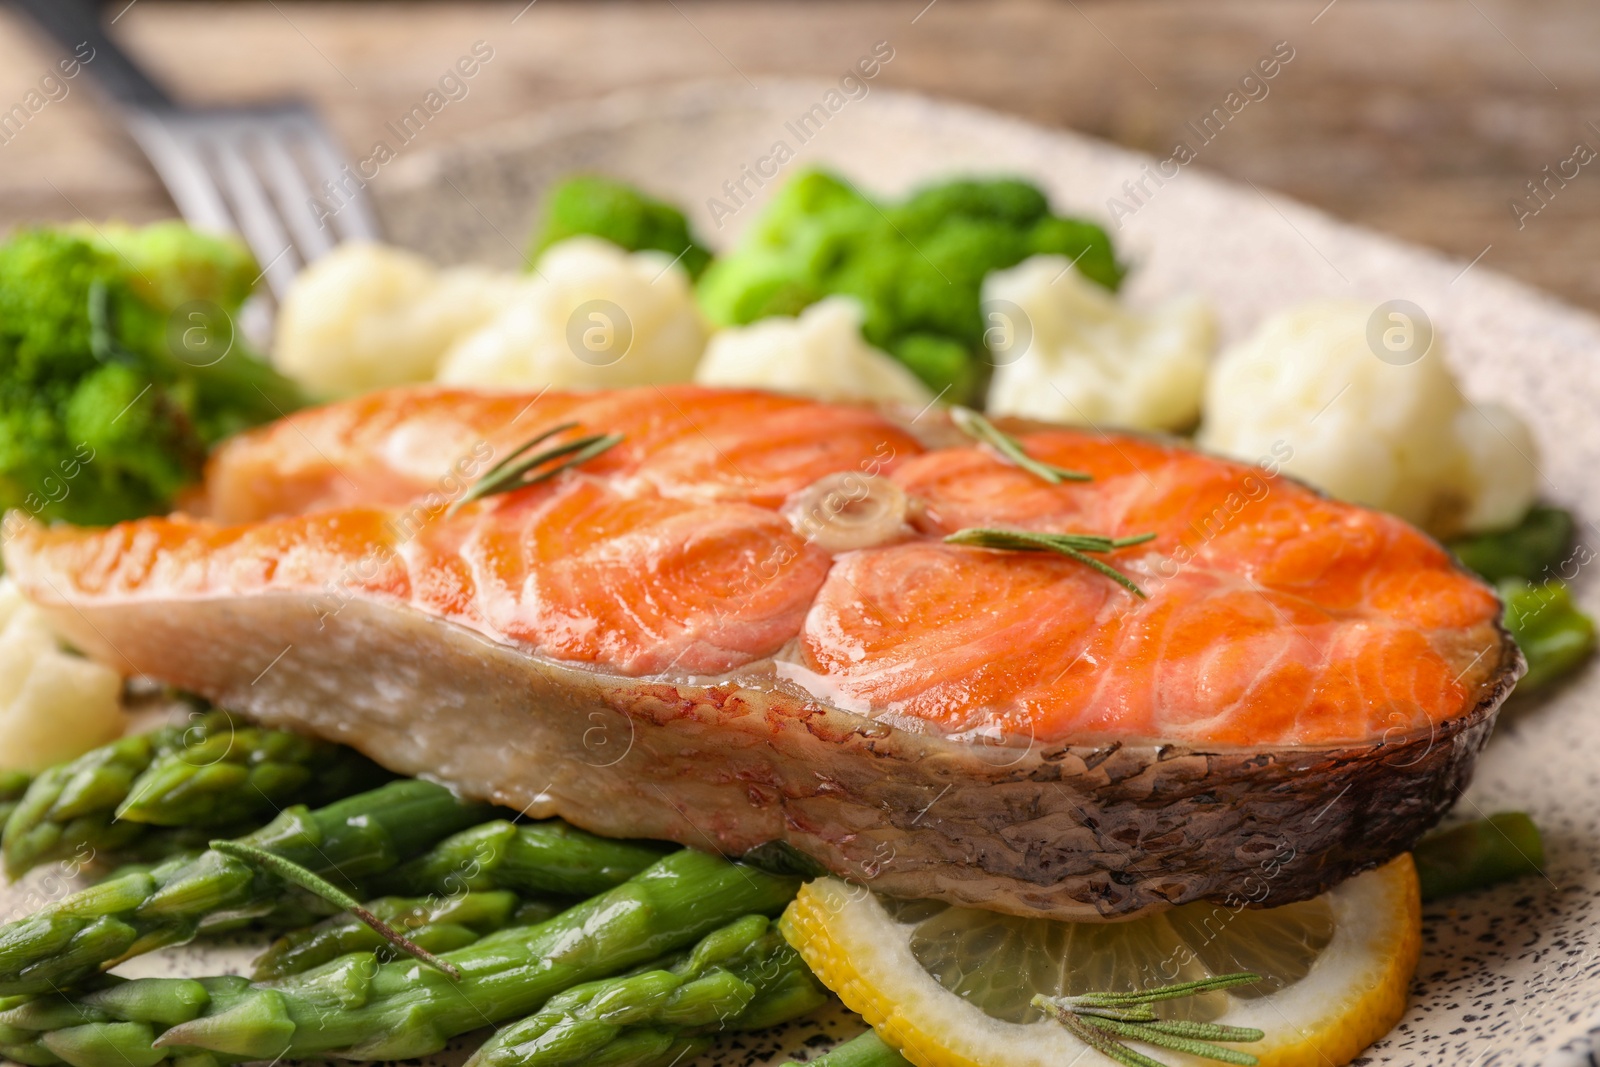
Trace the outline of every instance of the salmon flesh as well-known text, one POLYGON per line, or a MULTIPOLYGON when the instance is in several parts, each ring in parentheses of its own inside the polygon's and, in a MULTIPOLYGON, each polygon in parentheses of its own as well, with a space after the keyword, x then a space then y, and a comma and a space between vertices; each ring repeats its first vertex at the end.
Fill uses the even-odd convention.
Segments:
POLYGON ((1174 440, 1009 423, 1030 458, 1089 476, 1054 484, 958 431, 945 411, 899 412, 741 391, 678 387, 581 394, 489 394, 429 387, 384 392, 302 413, 225 443, 180 512, 97 530, 11 520, 5 568, 82 650, 125 673, 159 679, 261 719, 349 743, 398 772, 427 776, 538 817, 558 816, 601 834, 662 838, 735 855, 779 841, 828 870, 889 894, 1069 920, 1120 919, 1195 900, 1272 906, 1310 897, 1409 848, 1458 796, 1521 665, 1493 593, 1429 538, 1396 517, 1329 500, 1278 473, 1279 455, 1250 466, 1201 454, 1174 440), (461 502, 496 463, 550 429, 539 450, 591 434, 621 433, 617 446, 538 483, 461 502), (1143 597, 1076 557, 947 543, 946 535, 973 528, 1154 538, 1095 556, 1136 584, 1143 597))

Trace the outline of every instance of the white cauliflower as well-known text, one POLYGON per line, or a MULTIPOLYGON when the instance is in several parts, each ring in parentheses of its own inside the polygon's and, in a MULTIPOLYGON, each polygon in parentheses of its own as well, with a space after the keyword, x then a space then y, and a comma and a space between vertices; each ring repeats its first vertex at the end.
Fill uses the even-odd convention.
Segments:
POLYGON ((1215 345, 1216 325, 1209 308, 1196 298, 1177 298, 1144 315, 1125 309, 1110 292, 1079 274, 1063 256, 1040 255, 986 277, 983 288, 986 335, 996 367, 988 396, 989 412, 1076 424, 1107 425, 1154 430, 1176 430, 1192 425, 1198 416, 1209 354, 1215 345))
POLYGON ((608 388, 688 381, 704 349, 707 331, 692 294, 688 275, 666 254, 650 251, 631 253, 596 237, 574 237, 549 247, 538 262, 538 272, 500 314, 453 346, 444 359, 437 378, 440 382, 503 388, 608 388))
POLYGON ((714 336, 695 374, 695 381, 704 385, 761 388, 834 400, 866 400, 925 405, 933 400, 933 393, 903 364, 867 343, 860 334, 863 313, 857 301, 837 295, 818 302, 805 309, 798 318, 768 318, 743 327, 725 329, 714 336))
POLYGON ((120 706, 121 679, 116 672, 65 650, 40 611, 26 600, 10 578, 0 579, 0 769, 36 772, 79 755, 122 734, 125 718, 120 706))
POLYGON ((389 245, 347 242, 300 272, 283 304, 277 325, 273 362, 315 396, 331 398, 388 386, 431 380, 447 349, 508 306, 529 282, 523 275, 474 267, 439 268, 421 256, 389 245))
POLYGON ((1423 354, 1413 360, 1402 351, 1398 362, 1379 359, 1367 341, 1373 305, 1347 301, 1317 301, 1278 314, 1265 321, 1250 338, 1225 353, 1212 370, 1198 442, 1205 448, 1251 461, 1285 446, 1293 453, 1282 469, 1342 499, 1390 511, 1441 536, 1515 524, 1533 501, 1537 487, 1532 436, 1519 418, 1497 405, 1469 403, 1456 385, 1437 337, 1419 336, 1423 354))

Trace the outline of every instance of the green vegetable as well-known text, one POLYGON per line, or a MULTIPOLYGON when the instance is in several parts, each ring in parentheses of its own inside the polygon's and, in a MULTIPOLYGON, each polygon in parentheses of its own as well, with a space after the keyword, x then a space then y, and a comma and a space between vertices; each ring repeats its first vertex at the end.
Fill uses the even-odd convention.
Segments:
POLYGON ((379 893, 412 896, 480 891, 507 890, 526 896, 549 895, 587 897, 623 883, 661 858, 671 846, 601 838, 557 820, 520 824, 497 820, 457 833, 373 883, 379 893))
MULTIPOLYGON (((513 893, 505 891, 467 892, 449 897, 386 897, 367 903, 368 910, 433 954, 454 951, 510 925, 529 925, 549 919, 560 909, 546 902, 523 902, 513 893)), ((277 939, 255 962, 254 975, 257 980, 270 980, 308 971, 352 952, 372 952, 385 962, 398 956, 377 932, 357 918, 342 914, 308 927, 293 930, 277 939)))
POLYGON ((275 877, 285 884, 305 891, 317 899, 355 917, 376 933, 391 947, 459 980, 461 976, 456 969, 388 924, 349 893, 302 865, 249 843, 219 839, 211 842, 211 849, 227 857, 243 861, 253 868, 275 877))
MULTIPOLYGON (((873 1029, 835 1047, 824 1055, 810 1061, 807 1067, 909 1067, 909 1062, 895 1049, 885 1043, 873 1029)), ((781 1067, 803 1067, 792 1062, 781 1065, 781 1067)))
POLYGON ((351 749, 288 732, 251 726, 219 709, 182 724, 121 738, 38 776, 5 822, 2 850, 7 874, 14 879, 40 862, 111 855, 163 858, 173 851, 200 848, 223 827, 243 833, 261 826, 292 799, 318 805, 376 786, 389 775, 351 749))
MULTIPOLYGON (((281 882, 237 859, 209 850, 196 857, 179 857, 147 870, 134 869, 57 902, 28 917, 0 927, 0 996, 41 993, 85 981, 120 960, 195 937, 205 920, 218 916, 271 912, 287 894, 281 882)), ((404 779, 314 811, 297 805, 242 841, 284 857, 323 876, 348 881, 369 878, 390 869, 449 834, 483 818, 486 808, 461 801, 440 785, 404 779)))
POLYGON ((396 1060, 436 1053, 454 1035, 530 1014, 572 986, 614 975, 691 945, 741 914, 775 914, 792 898, 800 883, 688 849, 665 857, 629 881, 537 925, 506 929, 441 957, 461 973, 461 981, 409 959, 379 964, 370 952, 350 954, 312 971, 269 983, 251 983, 241 978, 137 979, 81 996, 45 995, 0 1013, 0 1053, 18 1059, 67 1040, 77 1048, 97 1047, 133 1063, 148 1067, 166 1055, 184 1059, 198 1049, 232 1060, 335 1057, 362 1060, 396 1060))
MULTIPOLYGON (((620 884, 662 857, 672 846, 606 839, 587 834, 557 820, 523 825, 497 819, 453 835, 390 872, 362 880, 359 891, 379 898, 369 908, 386 922, 389 914, 401 915, 398 929, 422 931, 411 939, 428 951, 457 949, 498 927, 539 921, 558 910, 557 900, 589 896, 620 884), (514 911, 497 920, 499 900, 519 900, 514 911)), ((227 916, 202 919, 200 933, 218 933, 246 924, 289 931, 258 963, 258 976, 303 971, 351 951, 370 949, 387 956, 380 939, 364 924, 343 914, 324 920, 329 911, 301 895, 285 895, 270 911, 248 914, 244 923, 227 916)))
POLYGON ((692 279, 700 277, 711 259, 711 253, 692 236, 685 216, 674 206, 656 199, 627 184, 596 176, 579 176, 565 180, 547 195, 530 257, 535 260, 550 245, 576 235, 599 236, 629 251, 656 250, 675 257, 692 279))
POLYGON ((115 820, 115 809, 127 797, 135 780, 148 768, 158 752, 167 750, 180 736, 175 728, 121 738, 40 774, 12 810, 4 827, 3 850, 6 874, 14 879, 40 863, 77 858, 80 865, 96 855, 143 853, 146 846, 161 847, 169 843, 145 825, 115 820))
POLYGON ((1421 884, 1421 898, 1427 902, 1492 885, 1541 870, 1545 858, 1541 835, 1529 816, 1520 812, 1507 812, 1433 832, 1423 839, 1412 852, 1421 884))
POLYGON ((238 308, 252 292, 261 270, 245 245, 232 236, 198 231, 175 219, 137 228, 115 223, 69 228, 75 235, 110 249, 126 269, 125 279, 137 296, 155 308, 174 308, 188 301, 208 301, 224 308, 238 308))
POLYGON ((232 321, 258 270, 246 250, 234 240, 198 233, 177 222, 138 229, 33 228, 16 232, 0 248, 0 506, 42 518, 98 525, 166 510, 177 491, 197 477, 208 446, 226 434, 271 419, 301 403, 294 386, 248 352, 232 321))
POLYGON ((788 183, 754 223, 736 250, 712 263, 698 286, 702 308, 717 325, 739 325, 772 315, 792 316, 828 294, 853 296, 864 309, 863 334, 869 342, 895 355, 935 391, 950 389, 952 401, 972 400, 984 383, 985 321, 980 305, 982 281, 989 272, 1012 266, 1035 254, 1053 253, 1075 260, 1079 272, 1113 291, 1124 276, 1105 231, 1091 223, 1052 215, 1046 197, 1036 186, 1015 179, 959 180, 926 187, 899 204, 878 204, 839 176, 809 171, 788 183))
POLYGON ((1518 693, 1534 692, 1578 668, 1592 653, 1596 644, 1596 627, 1594 621, 1579 609, 1565 583, 1553 580, 1535 586, 1516 577, 1500 582, 1499 593, 1505 606, 1504 624, 1528 660, 1528 671, 1518 684, 1518 693))
POLYGON ((158 756, 132 785, 116 813, 118 819, 169 827, 196 827, 265 820, 291 801, 315 806, 376 787, 393 776, 351 748, 288 731, 254 726, 220 711, 205 716, 183 731, 180 744, 158 756))
POLYGON ((764 1028, 802 1015, 824 1004, 830 996, 764 915, 749 915, 707 935, 691 951, 673 960, 661 961, 627 975, 585 983, 552 998, 533 1016, 500 1029, 468 1062, 467 1067, 575 1067, 599 1062, 611 1067, 665 1067, 692 1059, 710 1046, 716 1033, 764 1028))
POLYGON ((33 778, 25 772, 17 771, 0 771, 0 826, 4 825, 31 784, 33 778))
POLYGON ((1563 562, 1574 542, 1575 526, 1571 513, 1563 509, 1545 506, 1532 507, 1518 525, 1505 530, 1473 535, 1453 541, 1449 546, 1465 566, 1492 582, 1499 582, 1509 578, 1520 578, 1531 582, 1556 576, 1551 572, 1563 562))

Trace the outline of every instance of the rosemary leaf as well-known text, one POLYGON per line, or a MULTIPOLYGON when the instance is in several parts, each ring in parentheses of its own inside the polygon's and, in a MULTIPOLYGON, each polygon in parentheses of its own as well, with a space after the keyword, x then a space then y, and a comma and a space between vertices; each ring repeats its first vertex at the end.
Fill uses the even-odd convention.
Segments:
POLYGON ((978 412, 961 406, 955 406, 951 408, 951 420, 962 431, 980 442, 988 445, 1014 465, 1031 473, 1052 485, 1067 481, 1092 481, 1091 474, 1059 467, 1030 457, 1016 439, 1000 430, 978 412))
POLYGON ((1205 1022, 1172 1020, 1168 1021, 1155 1021, 1148 1024, 1150 1029, 1177 1036, 1191 1037, 1211 1041, 1246 1042, 1261 1041, 1265 1036, 1265 1032, 1255 1028, 1237 1027, 1205 1022))
POLYGON ((1065 1013, 1057 1018, 1067 1030, 1084 1043, 1127 1067, 1167 1067, 1161 1062, 1132 1049, 1105 1033, 1091 1026, 1084 1020, 1069 1013, 1065 1013))
POLYGON ((1150 533, 1114 539, 1099 535, 1049 533, 991 528, 967 528, 945 537, 945 542, 1002 551, 1048 551, 1067 556, 1100 572, 1142 599, 1148 599, 1142 589, 1124 574, 1108 564, 1085 554, 1091 552, 1102 553, 1147 542, 1155 538, 1156 534, 1150 533))
POLYGON ((1133 1004, 1180 998, 1261 981, 1259 973, 1237 972, 1146 990, 1137 990, 1119 993, 1092 993, 1062 999, 1070 1004, 1091 1004, 1099 1006, 1107 1006, 1121 1004, 1133 1004))
POLYGON ((435 956, 400 933, 348 894, 303 866, 256 846, 230 840, 210 841, 210 849, 240 860, 310 892, 351 913, 399 950, 443 972, 456 981, 462 980, 461 972, 455 966, 435 956))
POLYGON ((1259 1060, 1256 1056, 1189 1037, 1172 1035, 1150 1024, 1127 1023, 1105 1018, 1085 1017, 1083 1023, 1113 1035, 1240 1067, 1255 1067, 1259 1060))
POLYGON ((1162 1063, 1126 1045, 1119 1037, 1239 1067, 1256 1067, 1257 1057, 1244 1051, 1226 1048, 1212 1042, 1255 1042, 1264 1038, 1262 1030, 1211 1023, 1156 1019, 1153 1002, 1202 994, 1262 980, 1254 973, 1234 973, 1152 989, 1117 993, 1101 992, 1055 997, 1040 994, 1032 998, 1032 1005, 1044 1011, 1085 1044, 1127 1067, 1166 1067, 1162 1063))
POLYGON ((1152 1005, 1144 1004, 1128 1007, 1105 1007, 1090 1005, 1076 1004, 1071 1008, 1075 1014, 1086 1016, 1092 1015, 1127 1022, 1153 1022, 1158 1020, 1152 1005))
POLYGON ((480 482, 489 481, 502 473, 519 457, 537 445, 560 433, 577 428, 579 424, 575 422, 568 422, 554 426, 528 440, 490 467, 480 482))
POLYGON ((446 518, 467 504, 496 494, 513 491, 542 483, 605 452, 623 440, 623 435, 619 433, 586 436, 525 456, 533 448, 559 433, 576 428, 577 423, 564 423, 537 435, 516 449, 485 472, 484 476, 446 510, 446 518))

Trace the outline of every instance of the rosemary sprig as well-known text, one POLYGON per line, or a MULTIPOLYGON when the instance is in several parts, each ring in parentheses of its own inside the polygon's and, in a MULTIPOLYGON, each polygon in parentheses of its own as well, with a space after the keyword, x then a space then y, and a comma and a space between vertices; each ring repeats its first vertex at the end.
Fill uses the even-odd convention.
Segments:
POLYGON ((1205 993, 1262 980, 1260 974, 1235 973, 1142 991, 1052 997, 1037 994, 1030 1002, 1054 1018, 1079 1040, 1126 1067, 1166 1067, 1160 1062, 1126 1045, 1122 1038, 1240 1067, 1254 1067, 1259 1060, 1252 1054, 1219 1046, 1213 1042, 1255 1042, 1265 1038, 1262 1030, 1203 1022, 1157 1020, 1153 1006, 1155 1002, 1205 993))
POLYGON ((213 850, 240 860, 310 892, 351 913, 398 949, 460 981, 462 977, 459 969, 425 950, 385 922, 354 898, 308 869, 285 858, 258 847, 231 840, 211 841, 209 847, 213 850))
POLYGON ((578 424, 569 422, 558 425, 537 435, 517 448, 489 469, 482 478, 448 508, 444 514, 448 517, 470 502, 500 493, 509 492, 544 482, 605 452, 623 440, 623 435, 619 433, 588 435, 523 457, 538 445, 559 433, 576 428, 578 424))
POLYGON ((1090 474, 1053 465, 1030 457, 1016 439, 1000 430, 978 412, 961 406, 955 406, 951 408, 951 418, 956 427, 980 442, 988 445, 1014 465, 1031 473, 1052 485, 1067 481, 1092 481, 1090 474))
POLYGON ((1099 535, 1064 533, 1050 533, 992 528, 967 528, 945 537, 945 542, 1003 551, 1049 551, 1064 555, 1099 571, 1142 599, 1148 599, 1143 590, 1122 572, 1085 553, 1104 553, 1150 541, 1157 536, 1154 532, 1120 538, 1111 538, 1099 535))

